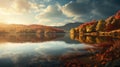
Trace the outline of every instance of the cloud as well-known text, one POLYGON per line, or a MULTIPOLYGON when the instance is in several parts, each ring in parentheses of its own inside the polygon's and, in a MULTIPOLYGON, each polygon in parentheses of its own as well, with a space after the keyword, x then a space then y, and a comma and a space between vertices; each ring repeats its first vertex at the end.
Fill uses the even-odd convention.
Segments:
POLYGON ((119 5, 120 7, 120 1, 117 1, 113 0, 115 1, 111 0, 97 0, 99 1, 95 0, 97 1, 89 0, 78 0, 75 2, 71 1, 68 3, 64 5, 63 5, 61 9, 64 14, 68 17, 70 17, 74 19, 72 20, 83 21, 81 22, 87 21, 91 21, 92 19, 96 19, 99 20, 97 19, 103 18, 103 19, 109 16, 114 14, 114 13, 120 9, 119 5))
POLYGON ((31 1, 30 6, 31 4, 31 9, 35 12, 39 12, 43 10, 44 7, 45 9, 45 5, 43 4, 41 4, 33 3, 31 1))
POLYGON ((14 14, 25 13, 27 13, 34 9, 34 11, 37 11, 41 8, 45 6, 41 4, 38 5, 37 3, 34 3, 28 0, 0 0, 0 12, 4 14, 12 14, 10 13, 14 14))
MULTIPOLYGON (((25 17, 30 17, 30 19, 34 19, 35 20, 34 22, 32 21, 30 22, 27 20, 29 24, 38 23, 36 24, 51 25, 49 26, 55 25, 59 26, 60 25, 64 25, 70 22, 77 22, 75 21, 83 22, 90 21, 94 19, 98 20, 99 19, 103 19, 107 18, 107 17, 112 15, 120 9, 120 1, 114 0, 75 0, 71 1, 66 3, 67 4, 63 4, 64 0, 63 3, 61 0, 61 2, 53 0, 0 0, 0 14, 1 16, 5 15, 5 17, 7 16, 8 18, 8 19, 12 19, 8 17, 10 17, 12 15, 21 14, 25 17), (54 5, 53 2, 56 2, 54 5), (9 14, 11 15, 8 16, 8 14, 9 14), (30 15, 27 15, 28 14, 30 15)), ((3 18, 4 17, 0 18, 2 21, 6 20, 6 18, 3 18)), ((14 21, 9 22, 11 23, 14 21)), ((21 15, 16 15, 19 16, 21 15)), ((17 19, 19 19, 18 17, 17 19)))
POLYGON ((84 2, 80 3, 82 2, 78 3, 80 2, 72 2, 72 1, 68 3, 63 6, 62 9, 63 13, 67 15, 68 17, 72 17, 76 16, 85 15, 87 11, 89 13, 92 11, 88 8, 91 7, 92 10, 92 8, 93 7, 87 5, 87 3, 82 3, 84 2))
POLYGON ((51 0, 44 0, 42 1, 49 2, 53 0, 51 0))
POLYGON ((39 21, 40 24, 46 25, 50 24, 48 25, 64 25, 64 23, 65 25, 64 20, 68 18, 63 14, 58 5, 50 5, 46 7, 43 11, 44 12, 40 12, 36 17, 39 21))
POLYGON ((35 17, 35 13, 36 14, 41 11, 42 11, 45 6, 44 4, 38 4, 35 2, 30 1, 32 0, 0 0, 0 16, 1 14, 0 21, 1 23, 14 24, 35 24, 37 20, 33 17, 35 17))
POLYGON ((111 0, 107 0, 103 1, 105 0, 99 0, 101 1, 92 2, 92 6, 94 7, 94 12, 95 12, 102 16, 102 17, 106 16, 104 17, 112 15, 117 11, 120 10, 120 6, 119 8, 120 4, 120 1, 117 1, 113 0, 115 1, 111 0), (119 5, 116 4, 119 3, 119 5), (99 4, 99 5, 98 6, 98 4, 99 4))
POLYGON ((90 0, 77 0, 77 3, 86 3, 90 2, 90 0))
MULTIPOLYGON (((73 19, 74 21, 80 21, 81 20, 81 21, 85 21, 85 19, 84 18, 90 18, 90 13, 91 13, 93 7, 90 5, 89 7, 88 4, 89 2, 86 3, 86 1, 88 1, 88 0, 85 0, 85 2, 81 0, 81 1, 73 2, 72 1, 64 5, 64 6, 62 6, 61 10, 62 10, 62 11, 67 17, 73 17, 73 19), (85 17, 86 16, 86 17, 85 17)), ((86 20, 87 20, 87 19, 86 20)))
POLYGON ((45 8, 43 12, 39 12, 41 13, 36 17, 39 19, 40 24, 47 25, 49 24, 54 25, 59 25, 59 24, 63 25, 71 21, 72 22, 77 22, 75 21, 81 22, 85 22, 93 20, 97 20, 102 18, 103 19, 107 18, 109 16, 113 15, 116 11, 120 9, 120 7, 117 6, 120 6, 120 4, 117 4, 119 3, 114 1, 113 3, 113 0, 109 0, 111 1, 107 0, 106 1, 104 0, 97 1, 89 0, 77 0, 75 1, 70 1, 70 2, 63 5, 62 6, 58 4, 56 5, 57 4, 53 5, 48 5, 47 8, 45 8))
POLYGON ((62 14, 62 13, 57 6, 54 6, 50 5, 43 11, 45 12, 40 13, 40 17, 43 18, 49 18, 47 17, 52 18, 56 18, 63 15, 62 14))
POLYGON ((12 13, 25 12, 29 10, 30 9, 30 5, 28 1, 26 0, 0 0, 0 6, 1 12, 5 13, 3 12, 8 13, 12 13))
POLYGON ((12 7, 14 7, 12 8, 18 12, 28 12, 31 7, 30 1, 29 3, 27 0, 15 0, 13 3, 12 7))

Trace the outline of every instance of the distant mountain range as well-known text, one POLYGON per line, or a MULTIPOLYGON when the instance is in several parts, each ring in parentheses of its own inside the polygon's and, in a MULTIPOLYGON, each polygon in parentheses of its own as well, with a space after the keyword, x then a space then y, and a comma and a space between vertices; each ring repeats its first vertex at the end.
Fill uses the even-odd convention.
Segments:
POLYGON ((66 31, 68 31, 72 28, 74 28, 84 23, 76 22, 74 23, 69 23, 63 26, 53 26, 56 28, 62 29, 66 31))

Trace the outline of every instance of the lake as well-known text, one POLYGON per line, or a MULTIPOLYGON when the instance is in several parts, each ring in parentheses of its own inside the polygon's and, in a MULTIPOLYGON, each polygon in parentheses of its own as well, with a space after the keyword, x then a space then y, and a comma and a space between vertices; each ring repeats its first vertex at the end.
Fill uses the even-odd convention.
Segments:
POLYGON ((120 65, 120 38, 119 36, 109 37, 88 36, 71 35, 67 34, 0 34, 0 67, 119 67, 120 65))

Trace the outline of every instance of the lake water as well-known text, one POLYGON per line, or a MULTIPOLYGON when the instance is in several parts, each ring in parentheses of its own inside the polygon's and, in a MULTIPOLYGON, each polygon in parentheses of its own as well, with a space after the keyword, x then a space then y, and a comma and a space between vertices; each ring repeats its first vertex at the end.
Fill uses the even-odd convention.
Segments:
POLYGON ((119 36, 113 37, 106 37, 88 36, 81 36, 77 35, 61 34, 46 35, 40 34, 42 35, 32 34, 25 34, 15 35, 9 34, 11 35, 5 34, 0 34, 0 67, 119 67, 120 65, 120 41, 119 36))

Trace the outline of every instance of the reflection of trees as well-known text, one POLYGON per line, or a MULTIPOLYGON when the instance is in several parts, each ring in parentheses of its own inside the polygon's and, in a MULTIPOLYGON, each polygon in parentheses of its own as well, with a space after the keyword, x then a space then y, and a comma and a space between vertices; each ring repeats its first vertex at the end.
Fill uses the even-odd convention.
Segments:
MULTIPOLYGON (((44 62, 49 62, 47 63, 53 62, 54 64, 58 64, 58 66, 60 65, 62 67, 104 67, 108 65, 108 66, 109 67, 109 63, 114 65, 114 66, 113 66, 111 67, 115 67, 115 66, 115 64, 112 63, 115 62, 120 62, 115 60, 117 60, 120 59, 120 53, 119 55, 120 51, 120 48, 119 50, 120 46, 120 40, 116 39, 117 40, 112 40, 108 38, 104 38, 109 40, 107 41, 108 40, 104 41, 100 39, 102 39, 101 37, 97 37, 97 39, 100 41, 97 43, 92 43, 97 45, 99 46, 94 46, 97 48, 87 48, 84 50, 89 52, 84 54, 83 54, 80 52, 76 52, 74 53, 70 52, 57 56, 47 55, 49 56, 37 56, 36 59, 32 60, 31 65, 34 65, 36 63, 40 64, 39 63, 43 64, 42 63, 40 60, 44 60, 44 62), (53 60, 58 61, 60 62, 58 63, 57 61, 56 63, 52 61, 55 61, 53 60), (110 42, 111 41, 113 42, 110 42)), ((93 40, 88 40, 90 41, 94 41, 96 39, 95 36, 93 40)), ((93 38, 89 36, 88 39, 92 39, 93 38)))
POLYGON ((112 37, 105 37, 93 36, 86 36, 74 35, 71 34, 70 37, 71 39, 76 40, 82 43, 94 44, 104 42, 112 42, 112 40, 113 42, 112 37))
POLYGON ((68 60, 64 62, 63 66, 61 66, 61 67, 65 66, 63 67, 90 67, 90 64, 83 63, 85 62, 78 59, 71 59, 73 60, 68 60))
POLYGON ((42 34, 31 34, 27 33, 29 34, 0 34, 0 42, 17 42, 15 43, 19 42, 17 43, 21 42, 19 43, 26 42, 40 42, 53 40, 57 38, 64 37, 64 34, 58 34, 52 33, 46 34, 40 33, 42 34))
POLYGON ((99 67, 108 66, 109 67, 110 63, 112 65, 114 65, 110 67, 115 67, 117 65, 119 65, 120 66, 120 64, 119 64, 117 63, 119 62, 120 63, 120 54, 119 55, 120 51, 120 39, 118 39, 120 36, 119 35, 112 37, 106 37, 92 36, 83 36, 70 35, 72 36, 71 39, 77 40, 78 41, 82 43, 85 43, 90 44, 96 47, 95 49, 92 48, 88 49, 88 51, 93 52, 98 51, 98 53, 96 53, 96 54, 89 57, 89 61, 90 60, 92 59, 94 63, 94 66, 99 67), (73 36, 75 36, 74 37, 73 39, 73 36))
MULTIPOLYGON (((108 46, 104 46, 108 44, 106 44, 102 46, 97 48, 99 49, 96 49, 101 51, 93 56, 91 56, 91 59, 95 61, 96 63, 96 61, 101 64, 104 65, 109 64, 107 63, 113 62, 120 59, 120 53, 119 55, 120 51, 120 40, 117 40, 113 41, 114 42, 110 45, 108 46)), ((110 67, 114 67, 116 66, 112 66, 110 67)), ((100 45, 99 43, 98 45, 100 45)), ((117 63, 116 62, 116 64, 117 64, 117 63)), ((112 65, 112 64, 111 63, 111 65, 112 65)), ((114 63, 114 65, 115 65, 115 64, 114 63)), ((119 63, 119 65, 120 65, 120 64, 119 63)))

